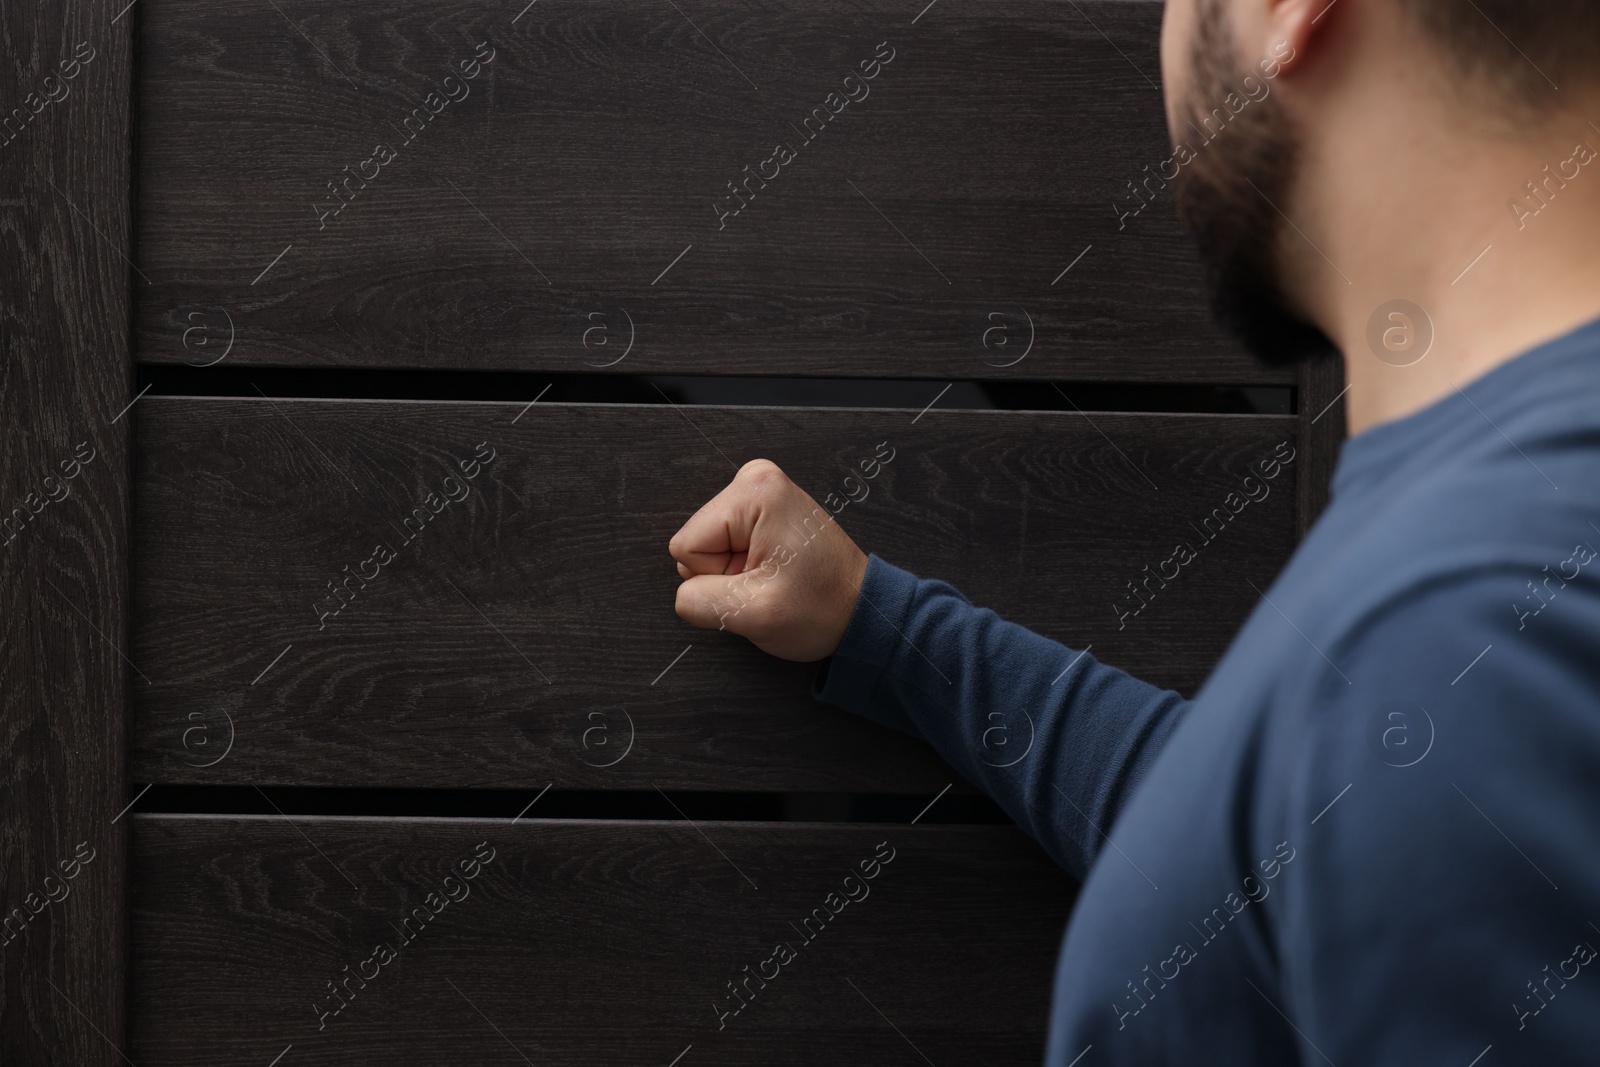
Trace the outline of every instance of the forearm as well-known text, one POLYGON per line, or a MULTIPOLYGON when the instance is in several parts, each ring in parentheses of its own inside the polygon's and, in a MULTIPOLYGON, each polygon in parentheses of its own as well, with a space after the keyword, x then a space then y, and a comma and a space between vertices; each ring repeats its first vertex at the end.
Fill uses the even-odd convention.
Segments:
POLYGON ((838 649, 819 674, 814 692, 818 698, 928 741, 960 774, 982 787, 1068 871, 1082 876, 1103 844, 1104 835, 1186 705, 1178 694, 1155 687, 975 606, 945 582, 921 580, 873 555, 853 616, 838 649))

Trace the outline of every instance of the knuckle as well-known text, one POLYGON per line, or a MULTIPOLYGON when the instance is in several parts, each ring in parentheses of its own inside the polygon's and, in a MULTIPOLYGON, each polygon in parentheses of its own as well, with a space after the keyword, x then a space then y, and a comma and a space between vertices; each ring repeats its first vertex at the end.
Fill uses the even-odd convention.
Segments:
POLYGON ((748 462, 741 467, 737 476, 752 486, 768 486, 778 484, 786 477, 776 463, 768 459, 758 458, 748 462))

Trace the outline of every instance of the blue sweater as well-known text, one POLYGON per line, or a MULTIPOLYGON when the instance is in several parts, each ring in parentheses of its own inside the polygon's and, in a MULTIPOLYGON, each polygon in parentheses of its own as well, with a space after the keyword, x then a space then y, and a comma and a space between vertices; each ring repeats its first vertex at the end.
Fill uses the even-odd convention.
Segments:
POLYGON ((971 605, 950 584, 917 578, 873 555, 843 643, 817 674, 818 698, 929 741, 956 770, 985 790, 1065 868, 1084 880, 1056 968, 1047 1065, 1335 1064, 1339 1067, 1453 1067, 1600 1063, 1600 330, 1599 321, 1525 353, 1416 414, 1365 431, 1342 445, 1328 507, 1191 702, 971 605))

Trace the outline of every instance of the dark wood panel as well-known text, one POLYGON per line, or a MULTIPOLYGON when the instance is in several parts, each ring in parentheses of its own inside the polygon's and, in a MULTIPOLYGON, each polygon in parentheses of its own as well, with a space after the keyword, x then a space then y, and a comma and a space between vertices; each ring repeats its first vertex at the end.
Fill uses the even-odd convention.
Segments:
POLYGON ((772 457, 814 496, 868 492, 838 518, 863 547, 920 574, 952 580, 974 601, 1160 684, 1193 690, 1209 669, 1293 545, 1296 466, 1280 469, 1208 544, 1198 527, 1277 449, 1292 454, 1296 420, 1285 417, 703 407, 149 398, 139 403, 134 658, 152 682, 135 689, 134 773, 140 781, 323 785, 673 787, 738 790, 938 791, 951 775, 920 743, 810 701, 812 667, 775 661, 733 635, 693 629, 676 617, 669 536, 748 459, 772 457), (1198 552, 1163 589, 1156 578, 1144 609, 1129 588, 1162 568, 1181 541, 1198 552), (871 482, 844 484, 885 441, 895 456, 871 482), (429 492, 441 510, 417 531, 404 520, 429 492), (354 599, 336 600, 329 583, 359 571, 372 581, 346 585, 354 599))
POLYGON ((145 0, 142 17, 140 244, 153 285, 139 294, 139 358, 152 362, 302 364, 596 371, 1293 382, 1293 371, 1259 367, 1213 327, 1199 290, 1197 266, 1156 172, 1170 155, 1157 80, 1160 4, 1150 0, 1013 0, 976 7, 826 0, 643 5, 629 0, 542 0, 538 5, 439 3, 401 13, 374 0, 329 5, 298 0, 145 0), (438 115, 404 124, 411 109, 441 87, 438 115), (739 215, 723 218, 747 166, 754 177, 739 215), (475 78, 442 81, 488 42, 475 78), (803 123, 836 90, 834 118, 803 123), (1150 178, 1145 209, 1131 187, 1150 178))
POLYGON ((115 819, 128 800, 124 787, 129 421, 116 419, 129 401, 131 26, 113 19, 125 1, 0 5, 0 182, 6 193, 0 220, 0 343, 0 423, 0 748, 7 757, 0 787, 0 1054, 6 1064, 119 1064, 124 1036, 124 825, 115 819))
POLYGON ((241 817, 133 816, 132 1058, 141 1065, 265 1065, 289 1048, 282 1064, 668 1064, 692 1045, 683 1065, 862 1063, 934 1063, 1036 1064, 1043 1045, 1053 963, 1073 892, 1071 883, 1020 831, 1007 827, 523 821, 241 817), (741 1010, 727 985, 748 975, 753 996, 741 1010))
POLYGON ((1340 353, 1331 350, 1302 364, 1299 397, 1301 451, 1305 458, 1299 485, 1298 532, 1302 537, 1319 516, 1328 502, 1332 477, 1346 429, 1344 366, 1340 353))

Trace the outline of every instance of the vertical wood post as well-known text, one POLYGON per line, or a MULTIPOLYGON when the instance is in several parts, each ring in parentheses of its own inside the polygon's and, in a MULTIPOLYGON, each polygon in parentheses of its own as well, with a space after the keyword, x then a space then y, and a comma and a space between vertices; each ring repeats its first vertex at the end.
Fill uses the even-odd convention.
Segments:
POLYGON ((1342 358, 1332 349, 1326 353, 1315 357, 1302 365, 1299 385, 1299 463, 1297 511, 1297 536, 1302 539, 1328 502, 1329 484, 1345 432, 1345 409, 1342 395, 1345 387, 1342 358))
POLYGON ((129 285, 144 284, 130 260, 131 60, 133 17, 123 0, 86 0, 80 3, 0 4, 0 406, 0 755, 0 922, 0 1055, 6 1063, 107 1065, 125 1063, 125 854, 124 710, 127 679, 143 684, 127 660, 130 419, 129 285))

